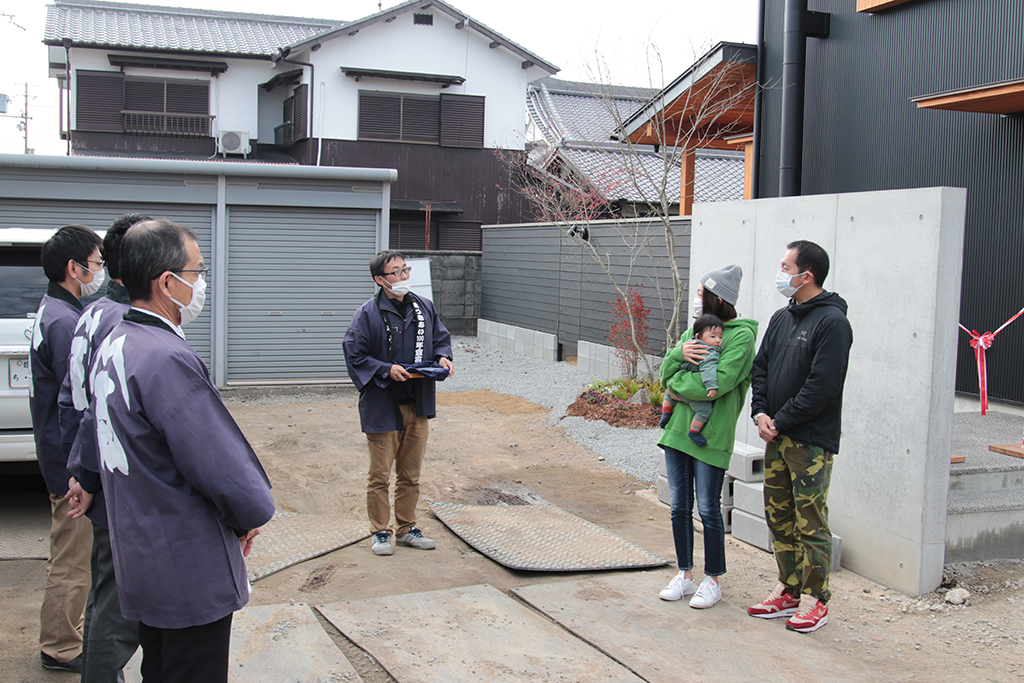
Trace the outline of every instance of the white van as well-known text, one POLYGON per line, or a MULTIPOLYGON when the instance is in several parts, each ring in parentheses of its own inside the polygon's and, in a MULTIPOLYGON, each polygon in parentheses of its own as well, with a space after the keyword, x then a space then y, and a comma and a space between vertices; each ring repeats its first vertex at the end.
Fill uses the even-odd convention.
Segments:
POLYGON ((0 381, 0 462, 15 462, 34 461, 36 456, 28 394, 31 379, 28 366, 29 348, 35 314, 41 299, 46 292, 48 282, 40 263, 41 247, 56 231, 44 229, 1 228, 0 233, 0 368, 7 368, 8 382, 0 381))

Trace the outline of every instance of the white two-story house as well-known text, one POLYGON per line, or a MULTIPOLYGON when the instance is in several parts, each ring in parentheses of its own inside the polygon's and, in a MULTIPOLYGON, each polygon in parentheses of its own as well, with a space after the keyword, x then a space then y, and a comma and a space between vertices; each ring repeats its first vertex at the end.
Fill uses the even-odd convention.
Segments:
POLYGON ((407 2, 355 21, 307 19, 81 0, 58 0, 49 7, 44 41, 49 47, 49 74, 62 85, 63 130, 73 154, 168 156, 192 158, 221 157, 314 165, 392 167, 400 172, 392 190, 391 244, 402 249, 433 249, 480 249, 480 224, 521 221, 530 215, 520 198, 500 187, 504 169, 494 150, 522 150, 527 84, 557 72, 557 67, 440 0, 407 2))

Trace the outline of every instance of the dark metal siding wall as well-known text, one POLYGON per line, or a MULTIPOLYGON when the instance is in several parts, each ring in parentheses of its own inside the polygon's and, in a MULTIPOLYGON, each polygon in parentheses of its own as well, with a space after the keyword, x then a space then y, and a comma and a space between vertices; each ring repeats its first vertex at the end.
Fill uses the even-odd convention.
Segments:
MULTIPOLYGON (((574 347, 581 340, 608 345, 608 333, 614 321, 610 307, 617 295, 607 275, 560 227, 550 224, 521 226, 491 226, 483 228, 482 318, 557 335, 560 343, 574 347)), ((622 232, 631 230, 634 224, 651 236, 651 250, 639 256, 629 281, 633 286, 642 284, 645 303, 651 309, 649 351, 658 356, 664 351, 666 318, 671 307, 671 280, 661 222, 645 221, 601 221, 590 225, 591 241, 610 255, 611 270, 619 283, 624 285, 629 274, 630 250, 623 245, 622 232)), ((683 279, 688 278, 690 232, 688 219, 674 219, 677 258, 683 279)))
MULTIPOLYGON (((991 0, 981 4, 967 0, 921 0, 872 15, 856 13, 852 0, 810 1, 809 9, 832 13, 830 38, 823 40, 808 38, 802 185, 804 195, 935 186, 968 188, 960 320, 966 327, 992 331, 1024 306, 1024 279, 1020 275, 1024 254, 1024 115, 1006 116, 917 109, 911 97, 1024 76, 1024 4, 1019 0, 991 0)), ((778 196, 782 52, 782 3, 767 2, 764 106, 761 126, 760 197, 778 196)), ((1024 325, 1019 320, 1001 333, 988 355, 990 397, 1024 403, 1024 325)), ((958 392, 977 393, 977 371, 967 335, 961 335, 956 384, 958 392)))

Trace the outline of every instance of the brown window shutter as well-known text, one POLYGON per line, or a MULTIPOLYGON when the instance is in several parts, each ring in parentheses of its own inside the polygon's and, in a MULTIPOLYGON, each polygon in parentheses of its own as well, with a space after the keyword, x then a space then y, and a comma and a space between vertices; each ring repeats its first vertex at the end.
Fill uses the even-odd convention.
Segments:
POLYGON ((401 137, 402 141, 439 143, 440 121, 440 104, 438 98, 426 96, 402 95, 402 118, 401 137))
POLYGON ((292 126, 292 140, 296 141, 309 138, 308 125, 308 84, 303 84, 296 87, 294 91, 292 126))
POLYGON ((120 72, 110 72, 78 70, 76 74, 76 130, 87 131, 123 132, 123 118, 121 112, 124 107, 124 94, 123 77, 120 72))
POLYGON ((401 140, 401 125, 402 99, 401 94, 370 91, 359 91, 358 128, 358 138, 370 140, 401 140))
POLYGON ((166 84, 166 112, 202 115, 209 114, 209 84, 205 81, 182 81, 168 80, 166 84))
POLYGON ((472 148, 484 148, 484 97, 456 94, 441 94, 440 99, 441 115, 440 146, 472 148))
POLYGON ((165 112, 165 84, 163 79, 127 78, 124 84, 124 110, 160 113, 165 112))

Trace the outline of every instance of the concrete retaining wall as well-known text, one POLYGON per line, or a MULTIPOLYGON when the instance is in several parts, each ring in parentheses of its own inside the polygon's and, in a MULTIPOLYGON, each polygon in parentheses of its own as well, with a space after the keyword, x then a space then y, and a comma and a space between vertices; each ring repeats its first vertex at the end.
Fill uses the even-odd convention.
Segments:
MULTIPOLYGON (((966 191, 954 188, 928 188, 907 190, 799 197, 695 205, 692 220, 691 269, 701 273, 734 262, 745 271, 737 307, 743 316, 761 321, 760 337, 771 315, 786 303, 772 284, 789 241, 811 239, 829 251, 833 266, 824 286, 847 299, 854 339, 845 391, 841 452, 835 457, 829 500, 831 527, 843 540, 843 565, 876 581, 915 595, 933 590, 941 581, 945 547, 946 501, 948 487, 966 191)), ((737 439, 752 444, 760 442, 747 414, 738 419, 737 439)))
POLYGON ((483 319, 478 319, 476 335, 480 342, 504 348, 518 353, 553 362, 557 361, 557 339, 555 335, 496 322, 483 319))
POLYGON ((481 311, 481 270, 482 252, 450 251, 425 251, 401 250, 405 258, 429 258, 432 279, 433 301, 444 324, 453 335, 474 336, 481 311))

